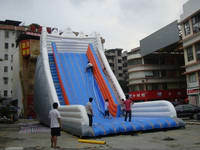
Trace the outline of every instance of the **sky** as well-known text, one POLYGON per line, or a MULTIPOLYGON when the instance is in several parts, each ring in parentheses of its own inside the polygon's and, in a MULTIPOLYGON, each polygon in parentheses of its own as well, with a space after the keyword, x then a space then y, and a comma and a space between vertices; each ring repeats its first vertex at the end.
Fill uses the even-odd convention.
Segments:
POLYGON ((179 19, 182 12, 182 5, 188 0, 0 0, 0 20, 2 21, 7 19, 12 20, 22 21, 26 25, 33 23, 41 24, 41 26, 56 27, 62 30, 70 27, 74 31, 78 32, 82 32, 88 34, 95 32, 100 33, 102 37, 106 40, 104 47, 106 49, 121 48, 128 51, 139 46, 139 43, 142 39, 172 22, 179 19))

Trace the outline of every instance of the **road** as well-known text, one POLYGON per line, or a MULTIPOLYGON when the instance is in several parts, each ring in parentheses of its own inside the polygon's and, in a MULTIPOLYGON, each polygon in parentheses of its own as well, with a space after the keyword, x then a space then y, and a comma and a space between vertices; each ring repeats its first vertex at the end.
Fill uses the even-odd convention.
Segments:
MULTIPOLYGON (((77 137, 65 132, 62 132, 62 136, 58 138, 58 145, 61 147, 60 150, 79 149, 83 149, 91 150, 95 149, 124 150, 173 150, 189 150, 187 149, 194 150, 200 150, 200 125, 193 125, 187 124, 186 128, 169 130, 164 131, 144 132, 133 133, 128 135, 116 135, 104 137, 96 138, 92 138, 92 140, 105 140, 107 144, 99 144, 79 143, 78 141, 79 137, 77 137)), ((51 150, 50 145, 50 128, 40 125, 37 121, 33 120, 21 120, 14 124, 0 124, 0 150, 8 149, 11 150, 51 150)))

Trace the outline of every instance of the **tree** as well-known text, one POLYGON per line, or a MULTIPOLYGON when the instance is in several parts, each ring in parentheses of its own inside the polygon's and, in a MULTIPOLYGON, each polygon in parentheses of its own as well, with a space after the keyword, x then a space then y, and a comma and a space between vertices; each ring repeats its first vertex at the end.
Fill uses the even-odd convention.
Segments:
POLYGON ((128 86, 128 82, 124 80, 119 80, 119 83, 121 87, 125 94, 128 94, 129 91, 128 86))

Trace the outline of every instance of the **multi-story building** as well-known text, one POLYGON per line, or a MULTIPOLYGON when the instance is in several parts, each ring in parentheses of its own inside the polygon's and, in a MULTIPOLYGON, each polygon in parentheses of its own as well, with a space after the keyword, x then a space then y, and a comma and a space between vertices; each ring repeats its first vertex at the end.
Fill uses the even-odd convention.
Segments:
POLYGON ((122 81, 126 80, 127 70, 126 72, 127 62, 127 52, 123 52, 122 54, 123 49, 119 48, 115 48, 117 49, 110 49, 105 51, 105 55, 108 61, 113 72, 118 80, 118 81, 122 81))
POLYGON ((183 12, 180 17, 180 23, 182 31, 183 37, 182 39, 184 52, 185 66, 184 65, 185 71, 185 73, 187 81, 187 92, 189 103, 196 105, 200 105, 200 1, 194 0, 190 0, 184 4, 183 7, 183 12))
POLYGON ((127 56, 128 52, 127 51, 123 51, 123 49, 117 48, 115 49, 110 49, 105 51, 105 56, 106 56, 112 70, 120 84, 123 90, 127 95, 128 93, 128 77, 127 60, 127 56))
MULTIPOLYGON (((0 96, 8 98, 17 99, 19 108, 18 113, 22 113, 26 116, 34 116, 33 105, 33 97, 34 73, 37 56, 39 55, 40 49, 40 34, 42 27, 36 24, 32 24, 28 26, 20 26, 21 21, 4 20, 6 21, 0 21, 0 96)), ((52 30, 48 27, 47 30, 49 32, 52 30)))
POLYGON ((184 65, 184 58, 182 50, 181 52, 182 44, 180 41, 179 32, 177 24, 177 20, 163 28, 140 41, 140 47, 131 50, 128 54, 128 62, 129 84, 129 94, 132 99, 138 101, 159 100, 163 100, 161 99, 172 101, 176 100, 183 101, 186 97, 186 84, 185 77, 181 74, 184 72, 184 68, 180 67, 184 65))
POLYGON ((22 22, 18 21, 7 20, 3 21, 0 21, 0 95, 1 97, 12 98, 16 98, 18 97, 13 97, 13 83, 16 79, 15 80, 15 76, 13 76, 13 65, 15 64, 13 56, 17 53, 18 53, 19 48, 17 47, 16 42, 17 38, 20 33, 20 32, 24 31, 24 27, 19 26, 19 24, 22 22))

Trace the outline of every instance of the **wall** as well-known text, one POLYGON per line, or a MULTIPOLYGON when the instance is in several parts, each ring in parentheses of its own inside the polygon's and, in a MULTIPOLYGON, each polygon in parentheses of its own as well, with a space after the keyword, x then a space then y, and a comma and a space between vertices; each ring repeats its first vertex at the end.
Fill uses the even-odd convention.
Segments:
POLYGON ((15 31, 7 30, 9 34, 9 37, 7 38, 5 38, 5 30, 0 30, 0 57, 3 61, 0 62, 0 93, 3 97, 4 95, 4 90, 7 90, 8 92, 8 96, 6 97, 12 97, 13 89, 13 80, 16 80, 13 77, 13 66, 15 62, 14 62, 12 57, 18 50, 18 46, 16 49, 16 42, 17 32, 19 31, 15 31), (8 77, 8 84, 4 84, 4 80, 3 79, 4 77, 8 77), (7 66, 8 68, 8 72, 4 72, 4 66, 7 66), (8 60, 4 60, 4 55, 7 54, 8 54, 8 60), (5 42, 8 43, 8 49, 5 49, 5 42))
POLYGON ((186 2, 183 6, 183 12, 180 16, 180 21, 182 21, 188 17, 192 14, 196 12, 198 9, 199 11, 200 1, 198 0, 190 0, 186 2))

